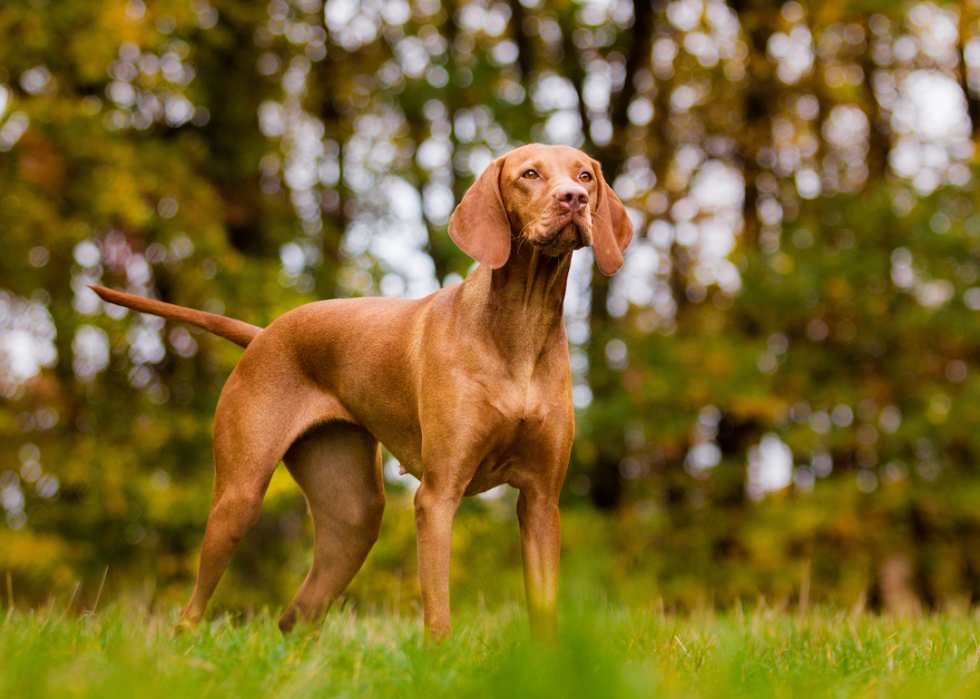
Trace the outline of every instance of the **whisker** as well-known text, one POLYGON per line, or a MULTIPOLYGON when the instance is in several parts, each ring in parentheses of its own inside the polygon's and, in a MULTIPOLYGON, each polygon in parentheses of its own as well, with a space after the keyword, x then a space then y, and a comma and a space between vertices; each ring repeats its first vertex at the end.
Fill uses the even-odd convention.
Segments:
POLYGON ((544 216, 543 214, 538 216, 538 217, 531 221, 523 227, 518 235, 523 237, 523 233, 531 226, 539 222, 544 216))

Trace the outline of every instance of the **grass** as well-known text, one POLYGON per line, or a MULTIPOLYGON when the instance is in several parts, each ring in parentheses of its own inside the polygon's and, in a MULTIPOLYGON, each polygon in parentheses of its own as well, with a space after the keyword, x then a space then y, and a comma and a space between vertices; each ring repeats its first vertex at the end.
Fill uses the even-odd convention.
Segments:
POLYGON ((357 615, 349 607, 330 612, 323 624, 281 637, 270 613, 239 623, 224 615, 193 634, 173 637, 171 630, 177 612, 150 614, 118 604, 96 614, 74 617, 53 609, 11 614, 0 628, 0 697, 161 697, 441 697, 787 697, 794 696, 873 697, 980 696, 978 623, 968 615, 939 615, 909 621, 819 608, 802 615, 770 610, 763 605, 752 611, 677 617, 650 610, 616 608, 591 600, 570 605, 561 613, 561 641, 550 647, 529 640, 524 613, 517 605, 456 616, 454 637, 439 646, 424 641, 420 620, 411 616, 357 615))

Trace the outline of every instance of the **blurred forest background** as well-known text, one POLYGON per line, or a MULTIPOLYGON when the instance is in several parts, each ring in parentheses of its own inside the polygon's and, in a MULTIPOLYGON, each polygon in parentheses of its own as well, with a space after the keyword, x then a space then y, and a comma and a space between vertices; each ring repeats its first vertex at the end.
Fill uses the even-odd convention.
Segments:
MULTIPOLYGON (((563 498, 565 590, 585 579, 613 599, 641 605, 725 605, 763 595, 772 603, 826 601, 905 613, 980 601, 980 199, 976 147, 980 132, 980 4, 753 0, 458 0, 102 0, 4 0, 0 10, 0 554, 18 605, 39 604, 54 596, 91 606, 108 569, 103 599, 125 596, 166 604, 184 601, 190 590, 212 489, 211 424, 218 393, 241 352, 227 341, 101 303, 84 285, 98 283, 264 325, 302 303, 325 298, 379 294, 420 297, 465 276, 473 263, 451 243, 445 226, 456 201, 492 158, 523 142, 568 143, 595 155, 628 208, 637 232, 623 271, 609 279, 594 271, 589 250, 576 254, 565 308, 575 384, 577 439, 563 498)), ((307 570, 313 536, 302 495, 280 468, 258 524, 241 544, 215 601, 220 609, 286 603, 307 570)), ((502 490, 464 503, 454 535, 454 605, 470 605, 522 596, 514 493, 502 490)), ((389 504, 381 539, 349 593, 358 603, 409 612, 418 602, 410 481, 387 463, 389 504)))

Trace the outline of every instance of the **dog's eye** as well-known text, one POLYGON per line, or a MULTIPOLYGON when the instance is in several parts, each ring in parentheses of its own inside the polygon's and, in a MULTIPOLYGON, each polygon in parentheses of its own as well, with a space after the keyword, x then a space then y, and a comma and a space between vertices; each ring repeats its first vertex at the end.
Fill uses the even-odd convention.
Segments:
POLYGON ((584 182, 588 182, 592 180, 592 176, 589 172, 584 172, 580 174, 579 179, 584 182))
POLYGON ((522 177, 526 179, 537 179, 539 176, 537 172, 533 170, 529 170, 523 173, 522 177))

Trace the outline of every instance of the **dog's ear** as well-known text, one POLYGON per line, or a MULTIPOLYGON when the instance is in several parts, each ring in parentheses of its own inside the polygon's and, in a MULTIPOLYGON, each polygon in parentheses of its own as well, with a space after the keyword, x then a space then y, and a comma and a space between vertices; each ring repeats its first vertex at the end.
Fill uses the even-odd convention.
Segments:
POLYGON ((497 270, 506 263, 511 251, 511 225, 502 198, 500 186, 500 176, 505 157, 502 156, 491 163, 477 180, 467 191, 451 216, 448 227, 451 238, 464 252, 482 264, 497 270))
POLYGON ((633 226, 623 204, 606 181, 602 173, 600 164, 592 159, 597 178, 597 201, 596 210, 593 216, 593 254, 599 269, 607 276, 615 275, 624 263, 623 252, 632 240, 633 234, 633 226))

